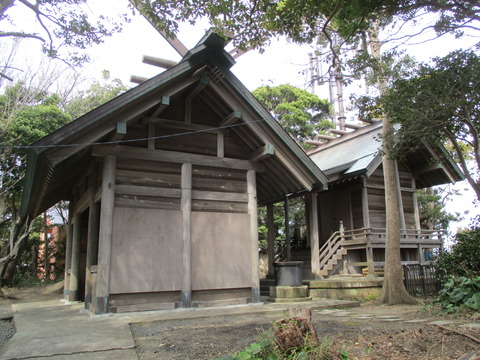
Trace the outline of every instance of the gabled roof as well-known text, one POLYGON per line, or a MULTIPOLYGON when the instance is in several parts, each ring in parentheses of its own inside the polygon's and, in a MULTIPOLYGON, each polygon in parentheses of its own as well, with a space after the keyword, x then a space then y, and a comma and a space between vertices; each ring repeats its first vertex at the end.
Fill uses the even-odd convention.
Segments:
MULTIPOLYGON (((328 176, 329 182, 333 182, 342 179, 347 179, 361 174, 369 177, 381 163, 382 159, 381 152, 381 144, 382 122, 377 122, 338 138, 327 142, 310 151, 309 155, 318 167, 328 176)), ((425 142, 424 146, 407 155, 402 161, 410 170, 416 179, 416 188, 423 188, 463 180, 462 173, 442 145, 433 145, 425 142)))
MULTIPOLYGON (((220 122, 212 118, 227 119, 233 114, 239 120, 228 130, 249 154, 263 148, 274 149, 274 155, 261 159, 258 163, 257 183, 258 201, 264 203, 280 199, 287 194, 326 188, 327 178, 299 146, 280 126, 234 75, 229 69, 235 61, 224 49, 226 40, 211 32, 206 34, 198 44, 186 54, 180 63, 86 114, 36 142, 29 151, 26 181, 22 206, 22 213, 35 216, 60 200, 71 199, 73 187, 83 175, 92 158, 92 151, 115 138, 118 124, 138 124, 146 117, 153 117, 163 108, 171 109, 189 96, 196 96, 210 107, 202 109, 213 116, 200 119, 205 123, 197 126, 204 128, 219 126, 220 122)), ((172 118, 179 115, 171 111, 172 118)))

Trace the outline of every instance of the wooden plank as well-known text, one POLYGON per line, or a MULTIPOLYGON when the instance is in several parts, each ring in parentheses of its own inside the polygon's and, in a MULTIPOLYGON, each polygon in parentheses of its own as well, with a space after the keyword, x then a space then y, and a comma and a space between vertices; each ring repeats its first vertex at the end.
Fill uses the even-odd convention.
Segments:
POLYGON ((255 164, 245 160, 234 159, 230 158, 221 158, 205 155, 184 153, 180 152, 160 150, 152 150, 128 146, 117 146, 115 147, 100 145, 92 147, 92 156, 99 157, 110 155, 114 155, 120 157, 134 159, 142 159, 156 161, 162 161, 176 163, 184 163, 188 162, 194 165, 198 165, 223 168, 246 170, 255 170, 261 172, 263 172, 265 168, 262 164, 255 164))
POLYGON ((206 191, 214 191, 230 193, 246 193, 246 188, 247 186, 245 181, 233 180, 218 178, 203 178, 193 177, 193 184, 194 188, 199 190, 206 191))
POLYGON ((164 198, 146 199, 135 197, 128 197, 124 195, 122 196, 117 196, 115 199, 115 207, 132 208, 158 209, 171 210, 180 210, 180 199, 164 198))
POLYGON ((256 173, 253 169, 246 172, 247 174, 248 209, 248 213, 250 217, 250 233, 252 264, 252 302, 256 303, 260 302, 260 291, 259 268, 258 238, 258 225, 257 202, 256 179, 256 173))
POLYGON ((119 195, 147 196, 156 197, 177 198, 181 198, 182 193, 180 189, 165 188, 146 186, 124 185, 118 185, 117 183, 115 193, 119 195))
POLYGON ((148 149, 150 149, 154 150, 155 148, 156 127, 155 124, 149 123, 148 126, 148 149))
POLYGON ((104 160, 103 166, 102 185, 102 189, 100 219, 99 242, 98 267, 96 283, 96 290, 95 309, 96 313, 106 313, 108 310, 108 302, 110 278, 111 256, 112 237, 113 225, 113 214, 115 198, 115 179, 116 157, 112 155, 107 155, 104 160))
POLYGON ((248 195, 244 193, 236 193, 222 192, 208 191, 192 190, 192 200, 209 200, 214 201, 237 202, 241 202, 248 203, 248 195))
POLYGON ((118 170, 116 180, 118 185, 124 184, 137 185, 135 184, 147 186, 150 185, 159 187, 180 188, 181 179, 179 174, 165 174, 146 172, 136 171, 122 170, 118 170))
POLYGON ((223 158, 225 156, 224 141, 224 135, 222 134, 218 134, 217 137, 217 157, 223 158))
POLYGON ((229 130, 219 129, 212 126, 196 124, 189 124, 184 122, 173 120, 161 118, 157 119, 150 117, 143 117, 143 124, 154 124, 159 125, 163 128, 174 129, 178 129, 186 131, 195 131, 207 133, 218 134, 224 134, 229 135, 229 130))
POLYGON ((192 263, 191 245, 192 197, 192 164, 186 163, 182 165, 182 173, 181 186, 182 190, 181 207, 183 222, 183 243, 182 266, 182 283, 181 306, 187 308, 191 307, 192 274, 191 261, 192 263))
POLYGON ((248 213, 248 208, 247 203, 229 202, 218 201, 196 200, 192 200, 192 211, 201 212, 210 212, 233 213, 248 213))
POLYGON ((266 145, 256 150, 249 155, 248 160, 253 162, 257 162, 262 160, 275 154, 275 149, 273 144, 266 144, 266 145))

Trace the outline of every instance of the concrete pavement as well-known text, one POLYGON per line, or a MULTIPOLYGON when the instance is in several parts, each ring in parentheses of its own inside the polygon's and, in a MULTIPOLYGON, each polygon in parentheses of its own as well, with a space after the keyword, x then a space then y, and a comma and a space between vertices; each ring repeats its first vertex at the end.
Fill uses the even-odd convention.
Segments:
POLYGON ((317 300, 300 303, 273 303, 242 305, 212 308, 190 309, 180 309, 168 311, 158 311, 135 313, 113 314, 95 316, 83 311, 83 303, 66 303, 59 300, 52 301, 12 304, 12 310, 17 333, 0 350, 0 360, 27 359, 79 360, 96 359, 137 360, 134 341, 130 331, 130 323, 162 320, 196 318, 218 316, 260 313, 277 313, 283 316, 289 307, 306 307, 314 309, 323 309, 335 307, 345 308, 355 306, 359 306, 359 302, 342 300, 317 300))

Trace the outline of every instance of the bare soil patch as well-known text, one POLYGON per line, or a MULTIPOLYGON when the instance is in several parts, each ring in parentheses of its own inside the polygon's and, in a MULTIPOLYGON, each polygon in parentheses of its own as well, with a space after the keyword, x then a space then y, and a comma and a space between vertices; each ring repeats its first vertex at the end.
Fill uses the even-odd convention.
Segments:
MULTIPOLYGON (((457 359, 464 354, 477 352, 480 357, 480 344, 466 336, 446 330, 450 329, 480 339, 480 329, 459 327, 461 324, 479 322, 477 317, 450 317, 435 315, 421 310, 421 306, 401 306, 397 307, 375 306, 365 306, 352 310, 348 316, 340 317, 334 313, 326 314, 314 311, 312 321, 321 342, 327 343, 329 348, 325 359, 339 359, 340 351, 346 351, 350 359, 368 360, 385 359, 399 360, 410 359, 427 359, 432 360, 457 359), (446 329, 427 323, 435 320, 450 320, 453 324, 443 325, 446 329), (424 318, 429 321, 420 323, 409 323, 405 321, 424 318), (397 315, 401 320, 391 321, 381 317, 397 315), (362 314, 371 314, 372 318, 358 319, 362 314)), ((167 359, 179 360, 186 359, 211 359, 243 350, 251 343, 272 335, 272 322, 282 317, 277 315, 247 315, 237 316, 225 316, 213 318, 191 319, 175 321, 161 321, 137 324, 132 324, 131 328, 137 348, 137 354, 140 360, 167 359)))

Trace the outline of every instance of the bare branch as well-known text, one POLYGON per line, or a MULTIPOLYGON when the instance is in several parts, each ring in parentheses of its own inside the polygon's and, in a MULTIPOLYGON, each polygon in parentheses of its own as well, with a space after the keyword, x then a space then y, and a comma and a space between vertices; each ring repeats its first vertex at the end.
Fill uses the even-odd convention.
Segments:
POLYGON ((12 37, 27 38, 31 38, 39 40, 43 42, 45 42, 45 40, 40 36, 35 34, 19 32, 0 32, 0 37, 12 37))

